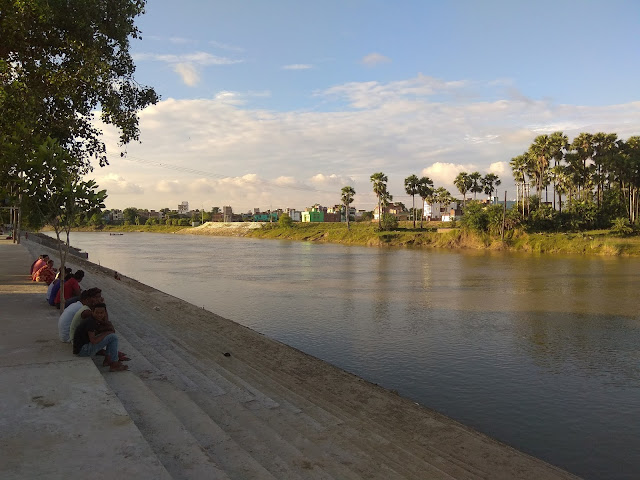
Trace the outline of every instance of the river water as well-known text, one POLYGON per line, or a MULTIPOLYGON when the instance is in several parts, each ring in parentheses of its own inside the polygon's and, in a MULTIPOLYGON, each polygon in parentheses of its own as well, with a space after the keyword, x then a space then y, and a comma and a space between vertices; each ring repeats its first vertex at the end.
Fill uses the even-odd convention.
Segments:
POLYGON ((588 479, 640 479, 640 314, 637 306, 640 289, 640 259, 518 254, 497 252, 390 249, 238 238, 132 233, 112 237, 107 233, 72 233, 71 244, 89 252, 89 259, 272 337, 412 399, 517 448, 588 479))

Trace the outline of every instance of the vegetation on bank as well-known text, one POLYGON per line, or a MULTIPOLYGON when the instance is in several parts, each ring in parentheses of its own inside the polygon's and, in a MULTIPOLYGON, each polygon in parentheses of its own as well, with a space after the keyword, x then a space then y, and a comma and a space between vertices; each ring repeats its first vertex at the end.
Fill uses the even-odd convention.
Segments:
POLYGON ((498 236, 457 227, 451 228, 451 223, 431 222, 423 228, 412 228, 411 222, 403 222, 394 230, 380 231, 375 223, 351 223, 349 230, 345 223, 294 223, 289 226, 275 224, 266 224, 263 228, 248 231, 245 236, 255 238, 279 239, 373 246, 426 247, 458 249, 485 249, 539 253, 591 254, 600 255, 640 255, 640 237, 634 236, 623 237, 615 235, 609 230, 598 230, 576 233, 528 233, 522 230, 513 230, 508 232, 503 240, 498 236))
MULTIPOLYGON (((163 233, 174 233, 185 229, 189 229, 193 227, 170 225, 92 225, 88 225, 86 226, 77 226, 72 229, 72 231, 81 232, 140 232, 163 233)), ((41 230, 44 231, 49 231, 53 230, 52 228, 47 226, 41 230)))
MULTIPOLYGON (((251 229, 238 229, 237 235, 253 238, 272 239, 326 243, 336 243, 350 245, 428 248, 463 249, 481 249, 543 253, 640 256, 640 236, 635 235, 621 236, 611 230, 592 230, 583 232, 563 233, 532 233, 518 229, 507 232, 504 241, 497 235, 465 229, 458 222, 453 228, 451 222, 433 222, 425 223, 423 228, 413 228, 412 222, 400 222, 394 230, 380 231, 376 222, 352 222, 348 229, 346 223, 302 223, 292 222, 291 224, 267 223, 261 228, 251 229)), ((201 232, 199 228, 164 225, 111 225, 100 227, 75 227, 73 231, 173 233, 178 232, 185 234, 200 232, 207 235, 229 235, 229 229, 207 229, 201 232)))

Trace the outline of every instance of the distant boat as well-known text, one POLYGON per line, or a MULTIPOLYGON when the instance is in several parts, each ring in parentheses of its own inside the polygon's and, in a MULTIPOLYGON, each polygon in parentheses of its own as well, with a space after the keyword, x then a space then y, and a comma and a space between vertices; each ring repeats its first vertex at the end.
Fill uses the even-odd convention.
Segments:
POLYGON ((109 233, 110 237, 111 236, 123 235, 123 233, 109 233))

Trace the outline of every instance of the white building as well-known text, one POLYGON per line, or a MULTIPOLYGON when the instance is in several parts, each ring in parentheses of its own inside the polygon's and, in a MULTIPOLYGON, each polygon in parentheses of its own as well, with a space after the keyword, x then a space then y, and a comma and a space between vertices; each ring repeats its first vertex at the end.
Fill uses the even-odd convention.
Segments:
POLYGON ((178 214, 183 214, 185 215, 189 213, 189 205, 188 201, 183 201, 182 203, 178 205, 178 214))
POLYGON ((423 205, 424 211, 424 218, 428 220, 439 221, 443 221, 447 222, 453 220, 458 206, 455 202, 448 204, 443 204, 437 203, 429 204, 426 200, 423 205))
POLYGON ((296 210, 292 208, 288 208, 286 212, 294 222, 301 222, 301 212, 296 210))

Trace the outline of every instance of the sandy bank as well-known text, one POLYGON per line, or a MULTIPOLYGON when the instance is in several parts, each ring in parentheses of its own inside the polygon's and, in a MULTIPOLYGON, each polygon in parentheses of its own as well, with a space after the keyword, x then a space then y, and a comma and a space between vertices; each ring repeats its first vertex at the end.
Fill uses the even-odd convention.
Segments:
MULTIPOLYGON (((504 479, 563 479, 576 477, 500 443, 431 410, 240 325, 129 278, 115 279, 111 270, 74 257, 73 265, 88 272, 82 287, 101 287, 112 319, 122 339, 121 349, 132 355, 131 373, 107 376, 107 380, 166 469, 176 478, 299 479, 462 479, 481 478, 504 479)), ((43 247, 28 243, 34 255, 43 247)))
POLYGON ((181 230, 175 233, 178 234, 189 235, 205 235, 228 236, 244 236, 249 231, 260 228, 265 224, 261 222, 208 222, 197 227, 181 230))

